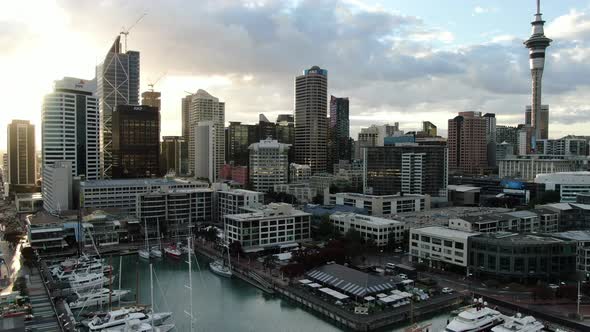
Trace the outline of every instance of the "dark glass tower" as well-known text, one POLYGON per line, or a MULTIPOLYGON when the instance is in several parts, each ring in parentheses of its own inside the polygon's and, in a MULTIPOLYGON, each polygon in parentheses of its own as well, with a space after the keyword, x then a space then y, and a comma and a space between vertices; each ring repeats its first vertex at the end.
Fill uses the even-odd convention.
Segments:
POLYGON ((330 155, 328 168, 331 170, 334 164, 337 164, 341 160, 351 161, 351 147, 349 114, 349 98, 339 98, 331 95, 330 102, 329 137, 329 153, 330 155))

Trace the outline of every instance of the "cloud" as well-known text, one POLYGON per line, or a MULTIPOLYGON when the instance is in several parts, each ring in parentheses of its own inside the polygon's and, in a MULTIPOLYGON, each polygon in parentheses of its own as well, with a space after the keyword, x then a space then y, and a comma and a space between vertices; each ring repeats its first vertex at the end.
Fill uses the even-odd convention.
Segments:
POLYGON ((477 6, 475 7, 474 7, 472 12, 472 16, 484 14, 489 13, 494 13, 498 11, 498 8, 492 7, 485 7, 477 6))

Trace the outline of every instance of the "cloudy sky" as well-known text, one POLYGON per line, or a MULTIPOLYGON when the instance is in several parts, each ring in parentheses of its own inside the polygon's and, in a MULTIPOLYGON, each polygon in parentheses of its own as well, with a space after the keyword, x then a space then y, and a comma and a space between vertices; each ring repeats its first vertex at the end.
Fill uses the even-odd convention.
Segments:
MULTIPOLYGON (((36 123, 39 143, 41 97, 51 90, 53 80, 68 76, 90 79, 123 25, 128 27, 143 14, 148 14, 131 30, 127 48, 141 51, 141 83, 143 92, 149 83, 164 75, 155 86, 162 94, 162 135, 180 135, 180 99, 186 92, 202 88, 226 102, 226 120, 254 123, 261 112, 273 120, 277 114, 293 112, 293 77, 315 64, 329 70, 329 94, 349 97, 351 101, 351 133, 355 136, 359 129, 373 123, 399 122, 405 130, 417 129, 423 120, 434 122, 446 134, 447 120, 460 111, 496 112, 499 124, 514 125, 523 122, 524 107, 529 103, 530 82, 527 53, 521 42, 530 35, 530 25, 535 9, 535 0, 412 0, 369 1, 361 0, 309 0, 275 1, 185 0, 155 1, 133 0, 0 1, 0 124, 3 129, 13 119, 29 119, 36 123)), ((559 137, 568 133, 590 134, 590 47, 590 0, 545 0, 542 4, 547 36, 555 40, 549 49, 544 77, 543 103, 550 104, 550 137, 559 137)), ((6 149, 6 136, 0 134, 0 149, 6 149)))

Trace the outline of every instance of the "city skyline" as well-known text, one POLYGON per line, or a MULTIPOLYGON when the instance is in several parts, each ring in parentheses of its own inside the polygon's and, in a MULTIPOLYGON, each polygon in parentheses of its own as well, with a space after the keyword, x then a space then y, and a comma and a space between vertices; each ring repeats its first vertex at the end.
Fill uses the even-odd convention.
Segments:
MULTIPOLYGON (((12 119, 32 120, 37 130, 37 146, 40 146, 40 115, 43 95, 51 91, 53 81, 68 76, 92 79, 97 65, 123 25, 129 25, 145 11, 149 14, 130 32, 127 49, 142 52, 141 92, 147 91, 149 83, 166 73, 154 88, 162 93, 162 135, 180 135, 180 98, 188 91, 206 89, 227 103, 229 121, 255 122, 259 112, 271 117, 293 111, 293 79, 304 69, 316 64, 330 71, 329 94, 350 97, 351 136, 355 137, 361 127, 376 124, 400 122, 402 129, 418 129, 421 121, 432 121, 446 137, 446 121, 459 111, 496 112, 499 124, 513 125, 524 122, 523 108, 530 103, 530 72, 528 68, 528 53, 521 44, 530 34, 530 24, 535 14, 535 2, 531 0, 514 4, 498 0, 486 7, 476 1, 464 1, 451 12, 437 7, 433 1, 418 1, 422 6, 393 1, 377 5, 354 1, 340 1, 281 3, 270 1, 252 5, 236 3, 213 5, 193 8, 191 3, 158 4, 103 2, 88 15, 90 3, 45 2, 34 7, 27 21, 19 8, 27 4, 9 4, 0 20, 15 39, 1 40, 0 67, 7 74, 0 85, 4 91, 13 91, 0 101, 5 114, 0 125, 6 125, 12 119), (171 24, 166 14, 179 14, 178 7, 195 14, 210 13, 211 17, 198 24, 180 24, 167 30, 171 24), (191 43, 190 35, 206 32, 219 27, 219 40, 211 42, 200 55, 191 43), (37 73, 35 79, 21 74, 24 66, 37 73), (35 61, 29 57, 47 53, 45 61, 35 61), (283 52, 297 49, 308 51, 295 56, 283 52), (102 14, 117 6, 119 10, 106 18, 102 14), (14 84, 28 85, 24 91, 14 91, 14 84), (316 50, 308 47, 312 40, 319 42, 316 50), (303 20, 305 13, 316 15, 308 21, 303 20), (161 38, 162 43, 152 43, 153 38, 161 38), (469 30, 461 29, 473 20, 469 30), (439 9, 438 19, 432 12, 439 9), (339 57, 331 57, 334 51, 339 57)), ((557 4, 546 1, 542 5, 546 36, 555 41, 546 61, 543 103, 551 106, 551 137, 559 137, 568 133, 583 134, 582 126, 567 125, 575 120, 578 124, 586 122, 583 111, 588 107, 583 97, 589 90, 584 75, 575 75, 588 69, 582 60, 590 50, 586 47, 590 34, 589 4, 565 0, 557 4)), ((4 138, 0 146, 7 146, 4 138)))

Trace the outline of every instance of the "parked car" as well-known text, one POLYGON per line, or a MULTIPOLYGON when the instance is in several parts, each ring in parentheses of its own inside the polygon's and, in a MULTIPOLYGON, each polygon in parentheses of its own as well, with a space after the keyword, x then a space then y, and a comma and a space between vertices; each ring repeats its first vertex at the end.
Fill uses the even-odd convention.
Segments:
POLYGON ((446 287, 445 287, 440 291, 444 294, 449 294, 453 292, 453 289, 446 287))

